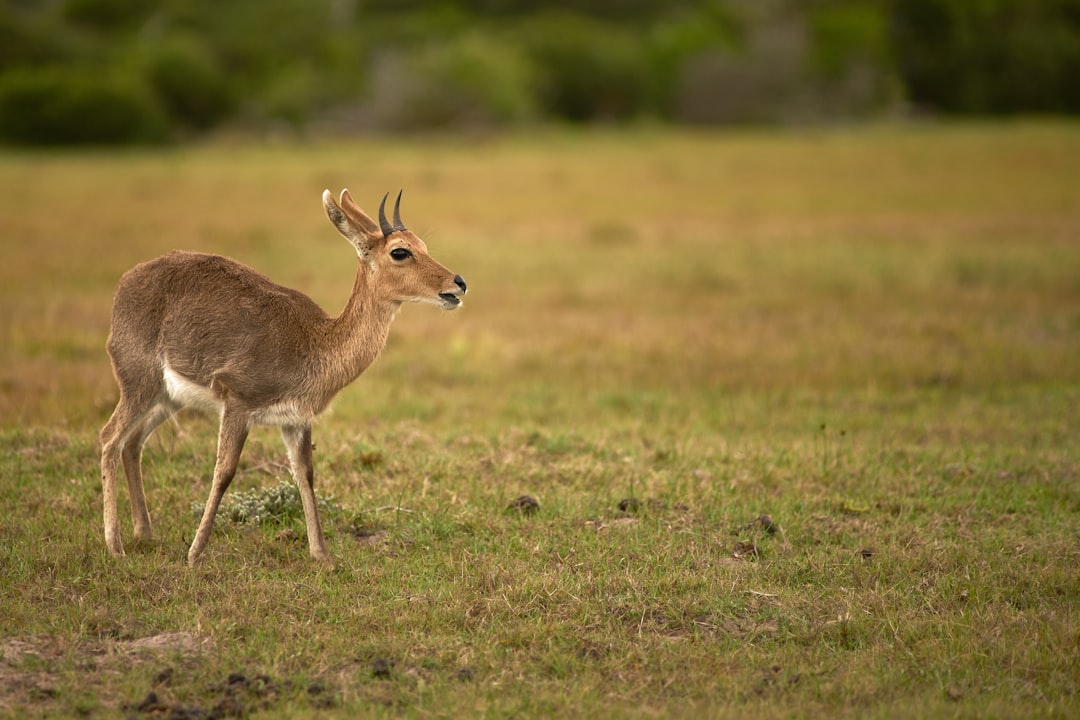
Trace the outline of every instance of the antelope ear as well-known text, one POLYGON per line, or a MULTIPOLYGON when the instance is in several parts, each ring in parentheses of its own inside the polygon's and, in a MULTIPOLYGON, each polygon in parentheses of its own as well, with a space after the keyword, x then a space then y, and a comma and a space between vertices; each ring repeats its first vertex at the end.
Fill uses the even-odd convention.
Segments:
POLYGON ((374 238, 381 238, 383 234, 378 224, 363 211, 355 202, 347 189, 343 189, 340 198, 340 206, 347 216, 363 233, 374 238))
POLYGON ((348 194, 347 190, 342 192, 342 199, 347 208, 351 206, 360 217, 353 217, 354 213, 348 212, 335 202, 329 190, 324 190, 322 197, 324 208, 329 219, 339 232, 343 236, 354 246, 360 256, 364 257, 370 252, 375 240, 382 237, 377 225, 357 207, 348 194), (375 234, 369 232, 372 227, 375 227, 375 234))

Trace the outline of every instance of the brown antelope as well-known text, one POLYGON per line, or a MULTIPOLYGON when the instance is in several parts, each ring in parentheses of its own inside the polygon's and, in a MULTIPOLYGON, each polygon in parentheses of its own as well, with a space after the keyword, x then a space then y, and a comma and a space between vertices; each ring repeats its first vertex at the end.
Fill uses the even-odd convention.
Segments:
POLYGON ((115 295, 107 347, 120 392, 119 402, 100 435, 106 547, 117 557, 124 554, 117 512, 117 471, 121 463, 126 475, 136 540, 149 541, 153 535, 141 477, 141 455, 145 441, 169 415, 186 406, 216 412, 220 417, 217 453, 210 494, 188 554, 188 564, 194 564, 206 546, 220 502, 235 473, 244 443, 253 424, 279 426, 302 501, 311 557, 332 564, 320 524, 313 487, 311 423, 339 391, 355 379, 374 361, 386 342, 390 324, 403 302, 427 302, 449 310, 459 307, 467 283, 430 257, 424 242, 401 224, 399 192, 391 224, 386 220, 384 195, 377 224, 343 191, 337 204, 328 190, 321 196, 328 219, 355 248, 359 261, 352 292, 341 314, 331 318, 304 293, 278 285, 254 270, 225 257, 176 251, 134 267, 121 278, 115 295))

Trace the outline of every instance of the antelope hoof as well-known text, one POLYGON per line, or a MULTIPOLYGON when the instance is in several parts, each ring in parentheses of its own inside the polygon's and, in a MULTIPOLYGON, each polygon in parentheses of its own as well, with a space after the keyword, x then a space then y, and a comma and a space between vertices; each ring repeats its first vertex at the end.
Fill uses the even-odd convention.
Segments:
POLYGON ((121 558, 125 556, 125 551, 122 542, 119 537, 110 537, 106 536, 106 545, 111 555, 115 557, 121 558))
POLYGON ((331 556, 326 552, 321 552, 313 551, 309 553, 311 557, 326 569, 330 570, 334 569, 335 565, 331 556))
POLYGON ((140 550, 145 550, 153 547, 154 543, 153 539, 150 535, 142 536, 136 535, 133 541, 133 549, 137 551, 140 550))

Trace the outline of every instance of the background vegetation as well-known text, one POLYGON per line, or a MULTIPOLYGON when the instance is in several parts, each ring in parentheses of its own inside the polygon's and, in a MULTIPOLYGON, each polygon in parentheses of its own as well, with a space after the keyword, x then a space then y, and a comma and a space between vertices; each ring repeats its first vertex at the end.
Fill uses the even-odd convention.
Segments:
POLYGON ((179 717, 545 716, 632 717, 1076 717, 1080 686, 1080 244, 1080 132, 1074 124, 1030 123, 713 134, 652 129, 265 146, 229 144, 119 152, 0 154, 0 500, 9 511, 0 523, 0 716, 179 717), (324 571, 308 560, 302 523, 277 484, 288 477, 276 432, 255 431, 203 564, 191 570, 182 563, 214 465, 215 421, 184 413, 157 434, 146 452, 147 485, 158 541, 117 562, 104 549, 95 436, 117 398, 103 347, 115 280, 132 264, 177 246, 229 253, 337 311, 350 288, 355 258, 321 213, 319 192, 346 186, 368 208, 388 189, 405 186, 404 217, 443 262, 469 279, 470 293, 461 312, 406 307, 380 360, 316 426, 316 468, 336 570, 324 571), (526 493, 540 505, 532 515, 507 508, 526 493))
POLYGON ((276 133, 502 127, 553 121, 575 122, 785 123, 860 118, 911 111, 956 114, 1077 113, 1080 99, 1073 86, 1080 75, 1080 0, 682 0, 660 3, 637 0, 592 0, 570 4, 522 0, 234 0, 20 0, 0 5, 0 138, 10 143, 49 144, 151 142, 181 139, 220 127, 276 133))

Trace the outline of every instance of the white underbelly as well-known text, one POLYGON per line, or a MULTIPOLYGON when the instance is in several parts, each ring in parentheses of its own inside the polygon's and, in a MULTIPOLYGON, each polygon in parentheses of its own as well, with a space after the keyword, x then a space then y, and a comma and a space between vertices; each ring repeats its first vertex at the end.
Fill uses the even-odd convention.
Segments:
POLYGON ((271 405, 256 412, 252 417, 253 423, 261 425, 282 426, 299 426, 308 424, 311 420, 310 414, 302 412, 294 403, 285 402, 271 405))
MULTIPOLYGON (((166 393, 170 402, 181 408, 191 408, 220 415, 224 407, 224 401, 209 388, 187 378, 177 372, 166 363, 163 367, 163 374, 166 393)), ((303 410, 294 402, 287 401, 273 404, 255 411, 251 417, 252 424, 282 426, 304 425, 311 421, 311 414, 303 410)))
POLYGON ((197 409, 220 414, 224 406, 223 401, 208 387, 199 384, 179 374, 166 363, 163 367, 163 374, 166 393, 171 402, 181 407, 197 409))

